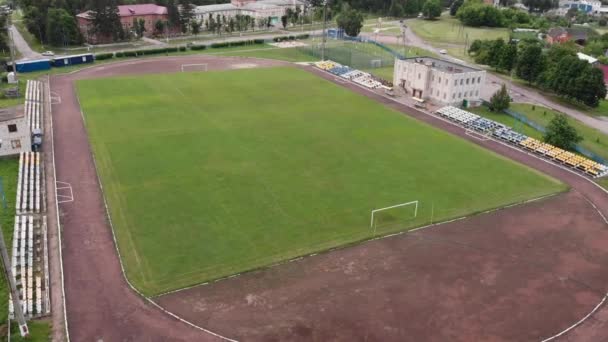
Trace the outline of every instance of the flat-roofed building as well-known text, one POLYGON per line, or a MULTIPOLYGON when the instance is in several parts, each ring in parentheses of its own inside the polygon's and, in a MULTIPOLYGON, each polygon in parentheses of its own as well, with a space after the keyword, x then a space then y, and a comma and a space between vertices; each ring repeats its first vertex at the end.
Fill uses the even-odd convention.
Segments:
POLYGON ((8 156, 31 151, 31 131, 25 114, 22 107, 18 109, 13 108, 7 109, 0 109, 0 156, 8 156))
POLYGON ((415 98, 425 100, 429 100, 436 103, 446 105, 475 105, 480 103, 481 89, 485 85, 486 71, 431 57, 414 57, 403 59, 396 59, 394 69, 394 86, 415 98))
POLYGON ((290 9, 295 11, 298 7, 303 11, 305 4, 299 0, 233 0, 229 3, 208 5, 194 7, 194 18, 204 24, 208 19, 210 14, 216 20, 217 16, 229 18, 234 17, 237 15, 249 16, 257 20, 270 18, 271 24, 276 25, 280 23, 280 18, 290 9))

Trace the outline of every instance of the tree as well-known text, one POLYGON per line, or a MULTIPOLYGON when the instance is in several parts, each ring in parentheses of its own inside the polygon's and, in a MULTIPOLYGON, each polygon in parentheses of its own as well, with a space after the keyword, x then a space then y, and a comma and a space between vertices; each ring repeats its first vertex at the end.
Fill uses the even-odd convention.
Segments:
POLYGON ((553 117, 546 128, 546 131, 544 135, 544 141, 547 143, 566 150, 573 150, 578 142, 582 141, 583 137, 579 135, 575 128, 569 124, 567 116, 563 114, 559 114, 553 117))
POLYGON ((558 6, 558 4, 557 0, 523 0, 522 3, 528 8, 530 12, 544 12, 550 9, 559 7, 558 6))
POLYGON ((282 15, 284 16, 281 16, 281 22, 284 29, 287 27, 288 21, 288 17, 286 15, 282 15))
POLYGON ((179 14, 179 18, 180 26, 182 33, 187 33, 191 22, 194 16, 194 5, 188 0, 178 0, 178 5, 180 9, 179 14))
POLYGON ((457 13, 459 8, 464 4, 464 0, 455 0, 450 7, 450 15, 452 16, 456 16, 457 13))
POLYGON ((501 112, 509 107, 511 100, 512 100, 509 94, 505 84, 503 84, 500 89, 493 94, 490 100, 490 105, 489 107, 491 111, 501 112))
POLYGON ((118 4, 117 0, 97 0, 93 2, 93 6, 91 10, 93 33, 97 34, 102 40, 111 40, 115 41, 124 38, 124 31, 123 31, 118 12, 118 4))
POLYGON ((441 14, 441 5, 439 0, 426 0, 426 1, 423 6, 422 10, 423 14, 426 19, 432 20, 440 16, 441 14))
POLYGON ((601 27, 603 27, 607 26, 608 22, 608 21, 605 17, 601 17, 598 21, 598 25, 601 27))
POLYGON ((337 17, 336 21, 339 28, 344 29, 345 33, 349 36, 354 37, 358 36, 362 28, 364 19, 362 13, 357 10, 349 8, 340 13, 337 17))
POLYGON ((600 100, 606 98, 606 88, 603 77, 603 74, 601 70, 587 65, 587 67, 576 79, 574 83, 574 95, 576 99, 591 107, 598 107, 600 100))
POLYGON ((524 48, 517 62, 516 71, 517 76, 525 80, 529 83, 536 81, 539 75, 544 71, 545 65, 545 58, 542 54, 542 50, 539 46, 535 45, 529 45, 524 48))
POLYGON ((135 18, 133 20, 133 29, 135 32, 138 38, 139 38, 143 37, 145 30, 146 32, 145 24, 145 20, 141 18, 139 20, 135 18))
POLYGON ((176 0, 168 0, 166 4, 167 9, 168 13, 168 19, 169 27, 174 28, 176 28, 180 26, 181 20, 179 10, 175 1, 176 0))
POLYGON ((516 63, 517 59, 517 45, 509 43, 503 46, 500 53, 497 68, 503 70, 510 72, 514 67, 516 63))
POLYGON ((190 24, 191 28, 191 30, 192 34, 197 35, 200 33, 202 24, 198 21, 196 20, 192 20, 190 24))
POLYGON ((161 34, 163 33, 165 28, 165 24, 162 20, 158 19, 155 23, 155 30, 156 34, 161 34))
POLYGON ((404 9, 400 1, 398 0, 392 0, 389 9, 389 15, 396 18, 402 17, 404 13, 404 9))
POLYGON ((47 15, 46 26, 46 42, 55 46, 66 46, 71 44, 75 45, 81 43, 81 37, 77 25, 73 16, 64 9, 60 8, 49 8, 47 15))

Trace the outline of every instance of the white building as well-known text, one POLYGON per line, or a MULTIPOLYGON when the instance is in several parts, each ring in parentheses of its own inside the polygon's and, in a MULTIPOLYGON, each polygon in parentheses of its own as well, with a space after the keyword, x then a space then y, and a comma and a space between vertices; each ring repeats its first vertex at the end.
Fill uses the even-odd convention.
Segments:
POLYGON ((194 12, 195 19, 203 23, 208 20, 210 13, 214 19, 219 15, 220 17, 224 16, 228 18, 238 15, 247 15, 256 19, 262 19, 271 18, 271 24, 276 25, 281 22, 281 17, 286 14, 288 8, 295 11, 298 6, 303 12, 305 4, 299 0, 232 0, 231 3, 220 4, 200 6, 195 7, 194 12))
POLYGON ((31 151, 31 135, 30 128, 23 110, 5 109, 0 110, 0 156, 8 156, 31 151))
POLYGON ((462 105, 465 99, 468 104, 476 104, 480 102, 481 90, 485 84, 486 72, 482 70, 431 57, 415 57, 401 60, 396 58, 394 70, 394 86, 398 89, 403 89, 406 93, 416 98, 426 100, 445 105, 462 105))

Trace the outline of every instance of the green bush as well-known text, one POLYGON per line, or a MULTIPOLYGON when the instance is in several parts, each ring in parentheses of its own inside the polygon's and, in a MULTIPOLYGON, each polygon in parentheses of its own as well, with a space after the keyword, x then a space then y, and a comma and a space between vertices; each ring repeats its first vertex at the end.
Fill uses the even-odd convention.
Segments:
POLYGON ((94 57, 95 60, 103 60, 110 59, 114 57, 114 53, 99 53, 101 54, 96 54, 94 57))
POLYGON ((208 47, 205 45, 193 45, 189 48, 194 51, 200 50, 204 50, 208 47))
POLYGON ((225 42, 223 43, 214 43, 209 46, 212 48, 219 48, 228 47, 229 45, 230 44, 225 42))
POLYGON ((138 51, 136 50, 132 50, 134 51, 124 51, 123 54, 124 57, 137 57, 138 55, 138 51))
POLYGON ((165 52, 170 53, 178 52, 178 47, 169 47, 165 49, 165 52))
POLYGON ((187 50, 186 46, 180 46, 179 49, 180 52, 183 52, 187 50))
POLYGON ((121 58, 125 56, 124 52, 120 51, 122 52, 116 52, 115 55, 116 58, 121 58))
POLYGON ((308 34, 303 34, 295 36, 295 39, 298 40, 306 39, 310 38, 310 35, 308 34))
POLYGON ((262 39, 255 39, 254 41, 253 39, 253 44, 264 44, 264 40, 262 39))

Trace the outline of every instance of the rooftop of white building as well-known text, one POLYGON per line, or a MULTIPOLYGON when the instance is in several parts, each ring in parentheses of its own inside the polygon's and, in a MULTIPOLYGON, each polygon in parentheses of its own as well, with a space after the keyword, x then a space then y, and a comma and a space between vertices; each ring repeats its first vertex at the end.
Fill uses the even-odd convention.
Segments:
POLYGON ((481 69, 474 68, 463 65, 445 60, 440 59, 432 57, 414 57, 403 59, 406 61, 424 64, 429 66, 435 69, 440 70, 447 73, 461 73, 470 72, 481 71, 481 69))

